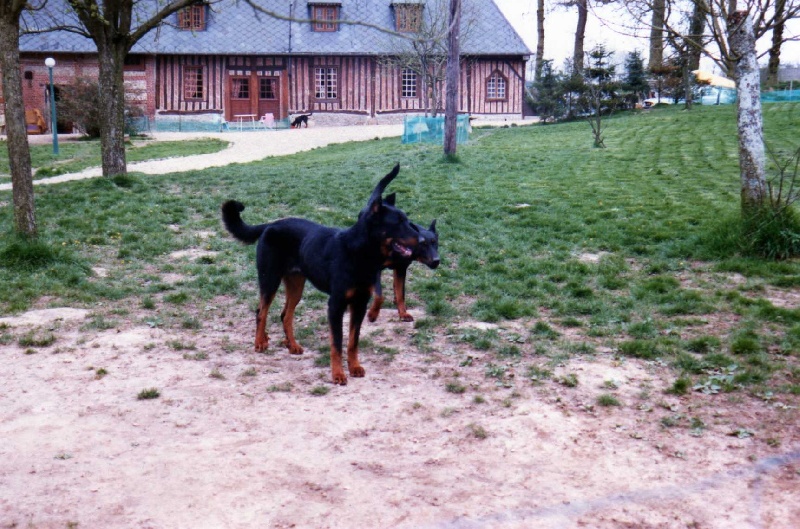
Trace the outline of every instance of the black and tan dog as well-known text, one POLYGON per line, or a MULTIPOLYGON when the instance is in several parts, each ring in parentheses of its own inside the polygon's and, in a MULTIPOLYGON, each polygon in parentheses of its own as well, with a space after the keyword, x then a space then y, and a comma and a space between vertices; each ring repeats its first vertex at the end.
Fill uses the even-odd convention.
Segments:
POLYGON ((349 374, 355 377, 364 377, 365 371, 358 361, 358 345, 360 330, 376 278, 392 254, 411 257, 418 242, 419 234, 412 226, 404 212, 382 201, 383 191, 399 172, 399 164, 377 184, 356 224, 346 229, 330 228, 302 218, 287 218, 260 225, 248 225, 242 221, 240 213, 245 207, 237 201, 227 201, 222 206, 222 219, 227 230, 237 239, 248 244, 258 243, 256 256, 260 295, 254 350, 261 352, 268 348, 267 313, 281 282, 285 285, 286 299, 281 318, 286 338, 285 344, 293 355, 304 352, 295 339, 293 328, 294 311, 301 298, 306 278, 318 289, 329 295, 328 312, 331 340, 331 364, 333 383, 346 385, 347 379, 343 369, 342 347, 343 339, 343 317, 346 309, 350 309, 350 325, 347 351, 349 374))
MULTIPOLYGON (((438 234, 436 230, 436 220, 434 219, 428 229, 412 222, 412 226, 419 234, 418 243, 410 256, 392 253, 384 268, 393 270, 393 286, 395 303, 400 321, 414 322, 413 316, 407 312, 405 297, 407 268, 416 260, 432 269, 436 269, 440 262, 438 251, 438 234)), ((377 320, 384 298, 382 292, 381 275, 379 272, 374 289, 374 299, 367 316, 371 323, 377 320)), ((395 194, 392 193, 385 198, 384 203, 395 207, 395 194)))
POLYGON ((314 113, 310 113, 308 114, 303 114, 298 116, 293 120, 291 124, 291 128, 300 128, 304 123, 306 128, 308 127, 308 120, 314 113))

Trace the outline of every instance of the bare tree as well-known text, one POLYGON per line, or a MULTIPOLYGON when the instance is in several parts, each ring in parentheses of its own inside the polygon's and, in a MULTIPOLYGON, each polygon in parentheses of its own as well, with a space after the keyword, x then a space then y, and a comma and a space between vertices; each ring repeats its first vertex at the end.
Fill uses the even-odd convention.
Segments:
POLYGON ((450 0, 449 13, 449 23, 447 43, 446 90, 445 113, 444 146, 444 155, 449 156, 455 156, 457 148, 457 127, 460 66, 460 48, 459 37, 461 21, 461 0, 450 0))
POLYGON ((406 39, 397 40, 394 51, 380 59, 386 66, 400 70, 408 70, 415 74, 420 83, 421 104, 426 115, 437 116, 443 105, 443 91, 448 54, 449 14, 448 0, 435 0, 425 6, 425 15, 419 20, 417 31, 408 34, 406 39))
POLYGON ((131 48, 148 33, 163 23, 165 19, 181 9, 193 5, 210 3, 206 0, 160 0, 155 2, 148 0, 66 0, 72 12, 66 13, 54 7, 49 13, 50 17, 37 17, 43 24, 35 28, 29 28, 30 32, 60 30, 77 33, 92 40, 97 48, 99 68, 98 74, 100 110, 104 117, 100 132, 103 176, 112 176, 127 173, 124 140, 124 116, 125 100, 124 77, 124 61, 131 48))
POLYGON ((760 77, 755 44, 756 40, 752 21, 747 11, 737 11, 728 16, 728 38, 737 89, 737 115, 741 186, 741 207, 745 215, 756 213, 766 205, 767 191, 765 172, 765 149, 763 139, 763 128, 760 95, 760 77))
POLYGON ((772 44, 769 53, 769 59, 768 63, 766 85, 772 87, 778 85, 778 73, 780 62, 781 47, 783 42, 786 19, 783 17, 786 9, 786 0, 775 0, 775 7, 776 23, 773 29, 772 40, 772 44))
MULTIPOLYGON (((420 82, 421 105, 425 115, 438 116, 444 107, 446 73, 450 48, 451 27, 456 33, 454 35, 458 42, 460 48, 468 38, 473 19, 464 0, 459 1, 459 15, 460 23, 458 27, 453 27, 450 20, 452 5, 452 0, 432 0, 425 4, 425 13, 419 23, 417 31, 403 34, 403 39, 396 40, 392 51, 379 59, 387 67, 399 70, 408 70, 414 73, 420 82)), ((457 100, 454 104, 457 112, 457 100)))
POLYGON ((538 0, 537 7, 537 45, 535 55, 535 60, 534 81, 537 82, 540 80, 544 58, 545 32, 545 4, 544 0, 538 0))
POLYGON ((8 141, 7 142, 12 181, 14 217, 14 225, 16 232, 31 238, 37 237, 37 230, 30 153, 27 136, 19 55, 20 16, 28 4, 26 0, 0 0, 0 69, 2 73, 3 94, 5 101, 5 115, 8 141))
POLYGON ((585 53, 584 49, 585 33, 588 18, 588 0, 574 0, 574 4, 578 11, 578 20, 575 35, 573 57, 573 65, 577 72, 583 70, 585 53))
POLYGON ((648 68, 653 71, 662 66, 664 61, 663 53, 664 51, 664 28, 666 12, 666 0, 652 0, 651 6, 651 19, 649 43, 649 53, 648 68))
POLYGON ((663 35, 666 40, 683 41, 689 51, 690 69, 696 69, 701 55, 708 57, 718 65, 726 75, 732 76, 734 67, 732 62, 727 30, 728 26, 727 18, 741 5, 741 9, 749 12, 753 22, 754 37, 757 41, 772 31, 772 48, 760 54, 758 58, 768 53, 778 56, 780 47, 785 42, 798 39, 798 37, 785 34, 781 29, 788 20, 800 18, 800 0, 623 0, 634 22, 631 29, 653 28, 653 11, 658 9, 662 1, 664 6, 663 27, 663 35))

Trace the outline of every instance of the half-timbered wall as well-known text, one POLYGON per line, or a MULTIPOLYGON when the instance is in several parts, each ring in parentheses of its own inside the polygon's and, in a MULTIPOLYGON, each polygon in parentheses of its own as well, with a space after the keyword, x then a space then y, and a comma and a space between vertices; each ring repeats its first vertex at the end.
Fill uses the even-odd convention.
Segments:
POLYGON ((466 60, 466 68, 462 67, 461 110, 474 114, 521 114, 523 108, 525 63, 520 60, 511 60, 503 58, 496 59, 466 60), (493 100, 486 97, 487 81, 495 72, 499 72, 506 81, 506 98, 493 100))
MULTIPOLYGON (((416 98, 401 97, 401 82, 399 69, 373 57, 303 57, 291 59, 290 107, 293 112, 348 112, 372 115, 382 113, 418 111, 422 109, 421 84, 416 98), (315 67, 336 67, 338 74, 338 96, 335 100, 331 99, 316 100, 314 73, 315 67)), ((462 63, 459 111, 483 114, 521 114, 524 95, 524 76, 525 64, 522 60, 466 58, 462 63), (488 78, 496 72, 500 72, 506 81, 506 97, 501 100, 486 101, 486 85, 488 78)))
POLYGON ((156 111, 200 112, 223 111, 224 107, 224 96, 226 57, 210 55, 194 56, 180 56, 162 55, 157 57, 156 76, 156 111), (204 92, 202 99, 191 99, 187 100, 184 96, 184 66, 203 66, 203 74, 204 92))

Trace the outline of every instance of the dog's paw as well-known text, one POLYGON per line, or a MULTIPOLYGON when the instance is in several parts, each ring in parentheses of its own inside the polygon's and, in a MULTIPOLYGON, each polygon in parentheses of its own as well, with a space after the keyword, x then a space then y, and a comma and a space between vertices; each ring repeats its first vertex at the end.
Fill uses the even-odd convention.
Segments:
POLYGON ((375 322, 377 319, 379 315, 380 311, 378 310, 374 310, 374 312, 372 309, 368 311, 367 317, 369 322, 375 322))
POLYGON ((287 349, 288 349, 290 354, 298 355, 303 354, 304 350, 303 347, 298 344, 299 343, 293 342, 295 343, 286 343, 287 349))
POLYGON ((333 372, 332 377, 333 383, 337 385, 346 385, 347 383, 347 376, 341 371, 337 371, 339 372, 333 372))
POLYGON ((413 316, 411 314, 407 313, 400 313, 399 316, 400 321, 405 322, 413 322, 414 320, 413 316))
POLYGON ((363 367, 359 365, 357 365, 349 368, 349 373, 350 371, 351 376, 358 378, 366 376, 365 375, 365 371, 363 367))
POLYGON ((255 342, 255 352, 261 353, 266 351, 268 348, 269 340, 266 336, 262 338, 257 338, 255 342))

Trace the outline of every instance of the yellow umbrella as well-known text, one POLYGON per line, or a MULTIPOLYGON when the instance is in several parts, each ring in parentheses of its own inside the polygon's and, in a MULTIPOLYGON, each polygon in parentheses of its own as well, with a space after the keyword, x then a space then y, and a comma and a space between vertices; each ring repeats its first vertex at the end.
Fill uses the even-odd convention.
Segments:
POLYGON ((733 89, 736 88, 735 83, 733 80, 701 70, 696 70, 692 72, 695 74, 698 81, 706 82, 712 86, 724 88, 729 88, 733 89))

